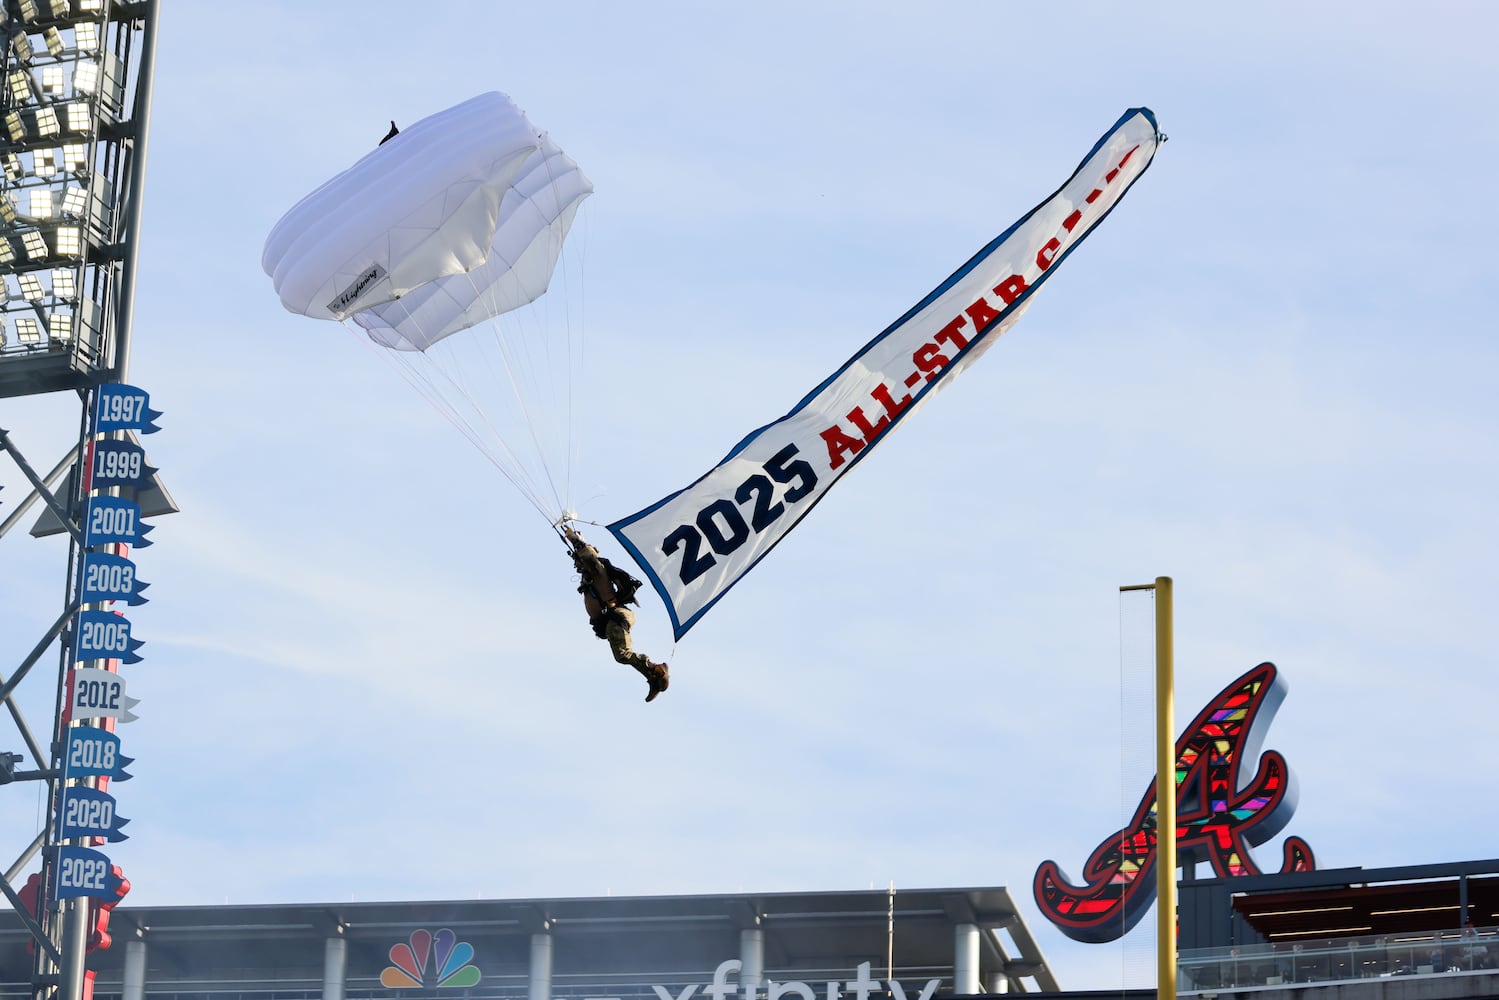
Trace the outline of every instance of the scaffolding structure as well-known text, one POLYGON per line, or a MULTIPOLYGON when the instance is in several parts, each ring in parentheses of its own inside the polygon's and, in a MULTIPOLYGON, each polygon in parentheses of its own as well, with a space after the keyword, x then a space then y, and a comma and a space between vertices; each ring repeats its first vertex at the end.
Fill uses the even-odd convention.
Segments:
POLYGON ((94 848, 119 838, 108 781, 125 777, 115 723, 130 716, 119 665, 139 660, 127 621, 115 605, 132 605, 139 588, 129 550, 146 542, 141 517, 175 510, 134 434, 155 430, 144 392, 126 386, 156 34, 158 0, 2 0, 0 15, 0 401, 51 393, 78 399, 75 441, 45 474, 38 473, 15 440, 0 426, 0 448, 23 474, 31 493, 0 508, 0 539, 39 508, 32 536, 67 533, 68 540, 62 606, 13 670, 0 676, 0 696, 14 725, 14 736, 0 737, 0 786, 22 781, 45 782, 47 808, 38 831, 24 841, 0 881, 0 888, 32 937, 34 1000, 88 1000, 93 989, 85 955, 108 944, 109 913, 128 888, 120 869, 94 848), (55 710, 42 733, 31 728, 15 695, 24 681, 31 689, 53 684, 55 710), (34 668, 55 655, 56 675, 34 668), (40 869, 18 882, 39 859, 40 869))

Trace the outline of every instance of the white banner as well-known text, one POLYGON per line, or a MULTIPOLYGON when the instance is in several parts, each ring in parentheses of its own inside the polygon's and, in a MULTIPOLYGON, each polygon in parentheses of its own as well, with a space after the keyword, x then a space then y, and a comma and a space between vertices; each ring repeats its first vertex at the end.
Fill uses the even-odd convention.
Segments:
POLYGON ((669 610, 678 639, 817 504, 822 495, 931 394, 973 362, 1022 315, 1036 289, 1107 214, 1149 165, 1163 137, 1150 110, 1130 109, 1096 145, 1061 189, 988 245, 809 394, 788 414, 748 435, 719 465, 688 487, 608 527, 644 570, 669 610))

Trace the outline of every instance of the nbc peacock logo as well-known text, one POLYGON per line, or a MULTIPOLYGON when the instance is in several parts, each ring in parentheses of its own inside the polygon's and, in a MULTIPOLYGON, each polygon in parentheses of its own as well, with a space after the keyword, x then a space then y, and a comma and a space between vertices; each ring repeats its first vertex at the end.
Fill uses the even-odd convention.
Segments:
POLYGON ((407 941, 391 946, 389 957, 392 964, 384 969, 380 977, 381 986, 392 989, 418 989, 430 985, 440 988, 454 988, 471 987, 480 982, 481 972, 473 963, 474 950, 471 944, 457 941, 457 936, 452 930, 445 928, 433 932, 425 929, 414 930, 407 941))

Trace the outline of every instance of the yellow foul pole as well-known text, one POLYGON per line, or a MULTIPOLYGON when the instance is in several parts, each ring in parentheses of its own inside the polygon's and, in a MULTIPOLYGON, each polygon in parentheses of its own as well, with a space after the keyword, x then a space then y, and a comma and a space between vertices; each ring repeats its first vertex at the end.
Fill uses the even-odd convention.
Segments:
POLYGON ((1158 979, 1157 1000, 1176 1000, 1177 966, 1176 962, 1177 864, 1177 811, 1174 706, 1174 672, 1172 582, 1171 577, 1157 577, 1155 583, 1156 660, 1157 818, 1158 979))
POLYGON ((1177 894, 1176 870, 1177 812, 1174 706, 1174 632, 1172 578, 1162 576, 1152 584, 1120 587, 1121 591, 1153 590, 1155 600, 1156 706, 1155 736, 1157 781, 1156 792, 1157 960, 1157 1000, 1177 1000, 1176 932, 1177 894))

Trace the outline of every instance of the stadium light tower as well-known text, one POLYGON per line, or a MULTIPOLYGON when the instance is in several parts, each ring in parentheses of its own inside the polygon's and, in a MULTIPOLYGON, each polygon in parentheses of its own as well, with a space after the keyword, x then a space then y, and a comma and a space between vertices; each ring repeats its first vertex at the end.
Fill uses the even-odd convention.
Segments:
POLYGON ((64 605, 16 670, 0 678, 0 690, 21 746, 0 739, 0 782, 42 780, 50 791, 44 823, 0 880, 0 888, 36 938, 33 994, 36 1000, 88 1000, 93 990, 84 955, 109 939, 102 929, 125 887, 118 865, 84 873, 78 863, 108 839, 63 817, 64 806, 102 801, 111 775, 118 779, 117 742, 105 704, 74 697, 72 678, 85 659, 107 680, 92 682, 107 688, 118 664, 136 659, 126 623, 124 645, 90 648, 79 638, 79 622, 104 623, 119 633, 113 598, 85 582, 85 569, 130 566, 119 532, 90 535, 85 512, 139 509, 131 517, 176 509, 151 475, 137 488, 119 483, 100 489, 94 454, 124 461, 137 449, 125 424, 98 418, 127 374, 159 0, 0 0, 0 400, 50 393, 76 394, 81 406, 76 445, 45 475, 38 474, 2 427, 0 449, 14 461, 33 489, 29 497, 0 509, 0 538, 39 502, 44 519, 31 534, 69 534, 64 605), (57 654, 55 713, 49 739, 32 734, 14 697, 16 688, 49 652, 57 654), (42 867, 19 890, 14 883, 39 855, 42 867))

